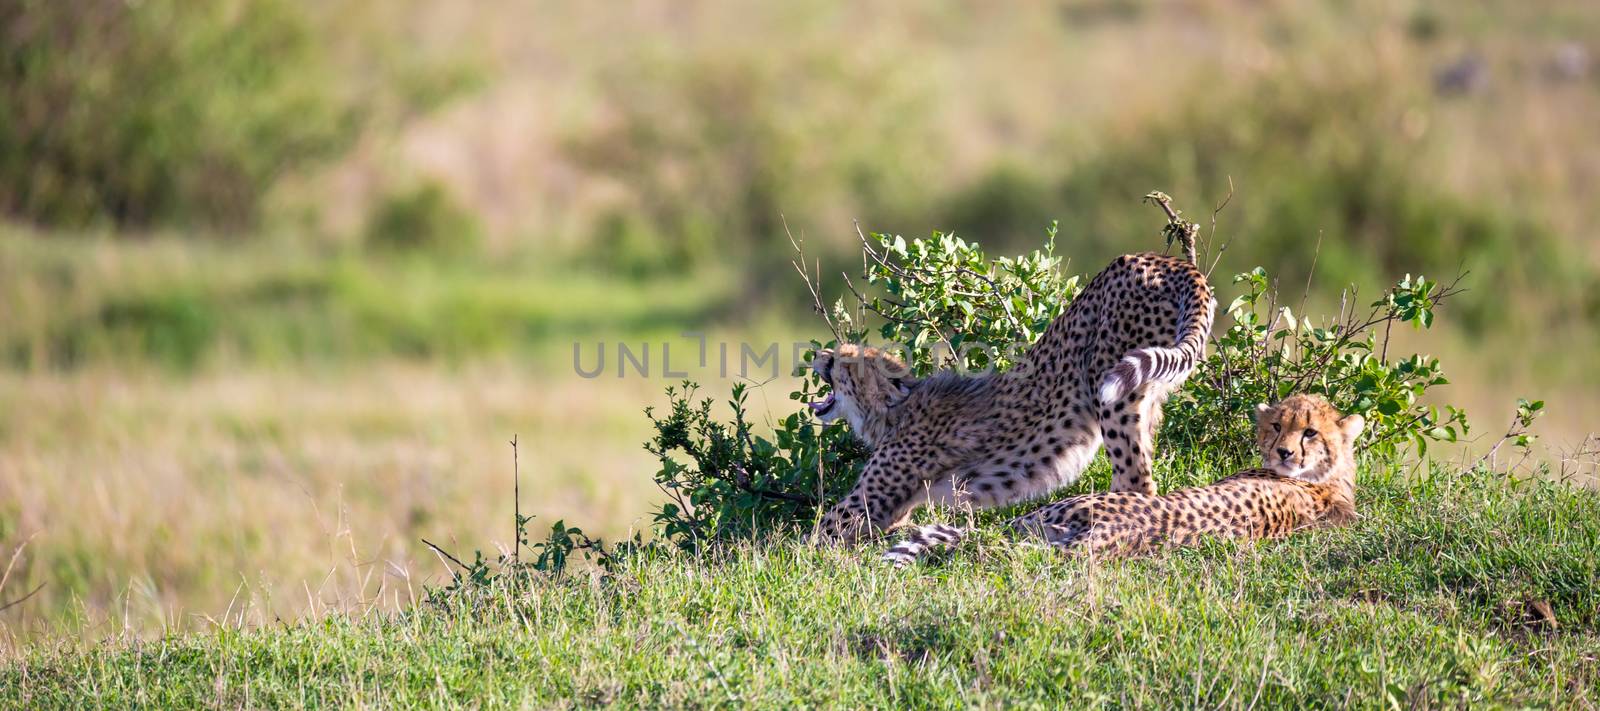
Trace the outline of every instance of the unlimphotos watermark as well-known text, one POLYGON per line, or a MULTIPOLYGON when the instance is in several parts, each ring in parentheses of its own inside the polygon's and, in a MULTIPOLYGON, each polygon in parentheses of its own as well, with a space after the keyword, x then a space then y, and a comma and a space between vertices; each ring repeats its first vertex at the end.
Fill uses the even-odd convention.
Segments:
MULTIPOLYGON (((769 379, 798 372, 818 347, 808 341, 777 342, 725 341, 712 342, 705 333, 688 332, 680 335, 685 340, 634 343, 597 341, 590 344, 575 341, 572 346, 574 372, 584 379, 641 377, 673 380, 712 373, 721 378, 769 379)), ((1029 361, 1025 356, 1030 344, 1016 343, 999 346, 983 343, 965 343, 958 347, 939 341, 926 347, 934 363, 949 366, 963 375, 985 375, 993 372, 998 362, 1013 363, 1012 371, 1028 367, 1029 361)), ((860 349, 834 356, 842 361, 867 363, 884 369, 886 375, 899 377, 915 350, 906 344, 884 343, 872 347, 889 358, 869 358, 860 349)))

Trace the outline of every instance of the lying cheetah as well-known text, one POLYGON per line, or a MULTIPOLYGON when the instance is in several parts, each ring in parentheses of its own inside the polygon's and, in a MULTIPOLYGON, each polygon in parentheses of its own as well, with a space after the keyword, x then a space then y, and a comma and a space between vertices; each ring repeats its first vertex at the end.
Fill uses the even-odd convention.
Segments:
MULTIPOLYGON (((1360 415, 1343 416, 1319 395, 1295 395, 1274 406, 1258 405, 1257 439, 1265 467, 1241 471, 1208 486, 1186 489, 1160 496, 1136 492, 1112 492, 1074 496, 1011 521, 1014 531, 1044 538, 1051 546, 1092 555, 1129 555, 1168 545, 1191 545, 1208 536, 1253 539, 1281 537, 1314 524, 1342 524, 1354 518, 1354 442, 1366 424, 1360 415)), ((903 567, 928 550, 957 543, 964 531, 949 525, 920 526, 883 555, 885 560, 903 567)))
POLYGON ((1104 441, 1115 470, 1112 490, 1155 493, 1151 469, 1152 443, 1162 404, 1202 359, 1216 304, 1204 275, 1188 260, 1151 253, 1122 256, 1097 275, 1012 370, 994 375, 966 376, 945 372, 922 380, 912 379, 899 361, 876 349, 848 344, 816 353, 811 366, 831 387, 827 398, 811 406, 824 423, 844 418, 873 451, 853 490, 823 517, 818 533, 822 540, 857 541, 900 524, 920 504, 931 502, 993 508, 1040 496, 1075 482, 1104 441))

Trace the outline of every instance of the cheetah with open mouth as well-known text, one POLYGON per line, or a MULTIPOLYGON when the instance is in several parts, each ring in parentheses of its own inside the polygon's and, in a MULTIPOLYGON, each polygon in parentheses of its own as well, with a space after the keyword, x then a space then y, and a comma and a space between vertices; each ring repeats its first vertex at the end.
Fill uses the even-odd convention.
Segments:
POLYGON ((872 451, 856 486, 820 521, 818 540, 855 542, 902 524, 915 508, 928 502, 993 508, 1041 496, 1075 482, 1104 442, 1114 468, 1113 491, 1156 492, 1151 473, 1153 439, 1163 403, 1203 358, 1216 304, 1204 275, 1188 260, 1151 253, 1121 256, 1096 276, 1011 371, 973 377, 946 371, 924 379, 911 378, 903 363, 877 349, 850 344, 815 353, 810 366, 831 388, 827 396, 810 407, 824 423, 844 419, 872 451))

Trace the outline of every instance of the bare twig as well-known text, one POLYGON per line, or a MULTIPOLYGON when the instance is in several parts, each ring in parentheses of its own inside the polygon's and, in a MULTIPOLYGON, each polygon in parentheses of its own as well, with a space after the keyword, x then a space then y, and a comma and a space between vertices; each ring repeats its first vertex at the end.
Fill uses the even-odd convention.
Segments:
POLYGON ((923 279, 891 262, 873 248, 857 221, 854 229, 863 248, 863 252, 875 262, 897 276, 921 283, 927 283, 923 279))
POLYGON ((1380 360, 1387 364, 1387 353, 1391 338, 1393 324, 1395 320, 1394 318, 1386 318, 1384 324, 1384 334, 1382 339, 1382 343, 1380 355, 1380 360))
MULTIPOLYGON (((1259 344, 1260 352, 1258 357, 1261 362, 1266 362, 1271 353, 1271 344, 1272 334, 1281 320, 1283 314, 1278 305, 1279 287, 1275 279, 1268 293, 1269 302, 1268 307, 1268 312, 1271 316, 1271 320, 1263 331, 1259 344)), ((1278 373, 1280 360, 1274 361, 1269 372, 1270 379, 1275 382, 1278 378, 1278 373)))
POLYGON ((518 435, 514 433, 513 438, 510 442, 513 453, 514 475, 514 525, 513 548, 513 561, 514 565, 520 564, 520 556, 521 538, 523 527, 523 520, 520 514, 520 474, 518 444, 518 435))
MULTIPOLYGON (((950 338, 939 326, 936 320, 925 316, 920 319, 907 319, 889 313, 876 306, 876 300, 869 302, 854 285, 848 274, 841 273, 848 289, 861 305, 865 309, 887 320, 906 325, 916 325, 931 328, 942 343, 951 343, 950 338)), ((899 302, 883 299, 896 306, 920 310, 899 302)), ((958 293, 951 289, 951 293, 958 293)))
POLYGON ((1469 469, 1481 466, 1487 462, 1493 466, 1497 465, 1497 455, 1500 449, 1505 443, 1528 433, 1528 429, 1524 425, 1522 418, 1515 414, 1505 433, 1497 440, 1493 446, 1475 461, 1469 469))
POLYGON ((457 558, 437 545, 424 538, 419 540, 440 555, 452 562, 464 570, 472 569, 457 558))
MULTIPOLYGON (((864 308, 885 319, 907 325, 931 325, 928 321, 922 320, 904 319, 890 314, 877 307, 873 302, 869 302, 852 283, 848 274, 841 272, 841 276, 844 278, 847 288, 864 308)), ((904 306, 896 302, 890 302, 897 306, 904 306)))
POLYGON ((1299 310, 1300 317, 1304 319, 1306 315, 1306 302, 1309 296, 1312 286, 1316 268, 1320 257, 1320 251, 1324 236, 1324 232, 1319 229, 1317 242, 1313 255, 1313 260, 1308 271, 1306 285, 1302 295, 1299 310))
POLYGON ((957 269, 958 273, 964 273, 979 279, 985 282, 994 290, 999 291, 1000 287, 994 280, 987 276, 969 268, 964 266, 957 269))
POLYGON ((1157 191, 1153 191, 1144 197, 1144 201, 1156 203, 1167 216, 1169 223, 1175 223, 1180 222, 1179 214, 1171 205, 1171 198, 1164 193, 1157 191))
MULTIPOLYGON (((864 271, 870 267, 866 260, 876 263, 896 277, 920 284, 931 283, 921 275, 896 265, 874 249, 861 228, 859 222, 855 222, 855 230, 862 247, 864 258, 864 271)), ((932 319, 921 320, 900 318, 886 313, 875 305, 875 301, 869 301, 855 287, 847 274, 843 274, 847 287, 857 300, 860 308, 868 310, 886 319, 908 325, 919 325, 932 328, 941 341, 948 343, 949 339, 932 319)), ((946 289, 951 292, 975 298, 982 296, 946 289)), ((902 307, 907 305, 894 302, 890 302, 902 307)))
MULTIPOLYGON (((1381 303, 1372 307, 1365 318, 1359 318, 1353 308, 1340 328, 1339 338, 1311 368, 1305 370, 1296 381, 1295 390, 1302 388, 1309 382, 1310 376, 1321 373, 1331 358, 1360 335, 1380 324, 1384 324, 1387 330, 1398 317, 1392 314, 1381 303)), ((1433 303, 1437 305, 1465 291, 1459 284, 1467 273, 1463 271, 1450 284, 1440 288, 1433 296, 1433 303)), ((1353 301, 1355 292, 1351 292, 1353 301)))
MULTIPOLYGON (((966 267, 959 267, 957 273, 965 273, 984 281, 995 292, 997 296, 1002 296, 999 284, 989 277, 966 267)), ((1019 332, 1023 330, 1022 325, 1016 314, 1012 311, 1007 311, 1006 314, 1013 327, 1019 332)), ((952 289, 950 293, 960 293, 959 291, 952 289)), ((970 295, 975 298, 982 298, 978 295, 970 295)))
POLYGON ((1560 479, 1565 480, 1573 478, 1585 469, 1600 469, 1600 435, 1590 434, 1582 439, 1577 446, 1559 458, 1559 467, 1558 474, 1560 479))
POLYGON ((45 583, 42 582, 33 589, 16 600, 6 603, 0 604, 0 612, 4 612, 12 607, 19 605, 31 598, 39 592, 45 587, 45 583))
MULTIPOLYGON (((25 549, 37 534, 35 531, 15 547, 3 573, 0 573, 0 593, 4 592, 17 563, 25 549)), ((10 603, 0 604, 0 612, 20 604, 30 598, 43 589, 45 583, 41 583, 28 593, 10 603)))
POLYGON ((806 259, 803 248, 804 237, 795 238, 787 224, 786 217, 780 215, 786 235, 795 251, 796 257, 791 263, 807 287, 813 299, 813 310, 822 317, 836 341, 841 343, 845 340, 823 303, 817 284, 820 280, 820 258, 816 267, 818 277, 815 283, 806 270, 806 259))
POLYGON ((1210 232, 1206 240, 1205 258, 1211 260, 1211 266, 1206 270, 1205 275, 1208 280, 1220 261, 1221 257, 1231 242, 1231 239, 1220 246, 1213 259, 1211 248, 1215 240, 1217 218, 1220 213, 1231 201, 1234 196, 1234 186, 1230 174, 1228 178, 1229 190, 1227 195, 1214 209, 1211 216, 1210 232))

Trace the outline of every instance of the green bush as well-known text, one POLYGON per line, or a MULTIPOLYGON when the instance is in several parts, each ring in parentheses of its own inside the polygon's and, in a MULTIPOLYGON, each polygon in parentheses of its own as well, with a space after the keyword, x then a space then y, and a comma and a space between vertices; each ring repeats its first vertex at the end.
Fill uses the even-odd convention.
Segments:
POLYGON ((263 193, 278 175, 303 163, 337 154, 352 138, 359 114, 335 89, 321 45, 293 0, 223 0, 202 3, 183 0, 18 0, 0 4, 0 91, 7 99, 0 117, 0 212, 36 223, 73 226, 103 222, 133 227, 175 223, 243 225, 256 219, 263 193))
MULTIPOLYGON (((681 389, 668 388, 669 411, 662 417, 647 409, 657 434, 645 447, 661 462, 654 479, 668 499, 653 516, 659 536, 687 550, 727 541, 798 531, 824 503, 845 495, 868 452, 841 427, 819 427, 808 413, 792 413, 779 422, 771 438, 755 434, 746 416, 746 387, 735 383, 728 406, 734 416, 731 424, 720 423, 712 413, 713 400, 698 398, 696 387, 686 382, 681 389)), ((815 395, 809 386, 793 397, 807 401, 815 395)))
POLYGON ((908 360, 914 376, 925 377, 941 367, 958 367, 969 371, 1008 370, 1027 345, 1031 345, 1066 308, 1081 289, 1079 277, 1061 274, 1061 260, 1055 256, 1056 226, 1050 227, 1044 249, 1016 257, 989 258, 976 243, 970 243, 951 233, 935 233, 931 239, 907 241, 900 236, 874 235, 878 247, 864 245, 865 283, 881 288, 883 294, 859 305, 855 311, 836 309, 845 339, 865 343, 872 331, 866 323, 868 315, 881 322, 875 333, 886 342, 909 347, 908 360))
POLYGON ((1216 455, 1241 464, 1255 457, 1251 412, 1255 403, 1272 402, 1298 392, 1322 393, 1342 411, 1362 414, 1368 422, 1359 450, 1370 449, 1390 459, 1409 452, 1425 454, 1430 441, 1454 442, 1468 433, 1469 423, 1464 412, 1455 406, 1422 404, 1423 396, 1433 387, 1448 384, 1438 359, 1419 354, 1390 357, 1388 350, 1393 326, 1431 328, 1437 304, 1459 293, 1458 287, 1408 275, 1366 309, 1353 308, 1336 317, 1315 321, 1282 306, 1265 270, 1259 268, 1233 277, 1246 290, 1227 306, 1228 330, 1215 341, 1213 352, 1169 405, 1162 439, 1186 450, 1216 455))

